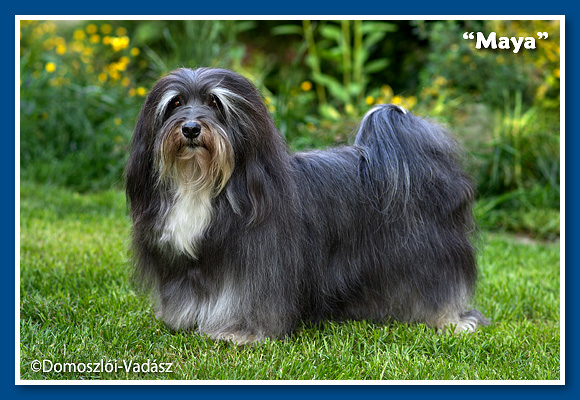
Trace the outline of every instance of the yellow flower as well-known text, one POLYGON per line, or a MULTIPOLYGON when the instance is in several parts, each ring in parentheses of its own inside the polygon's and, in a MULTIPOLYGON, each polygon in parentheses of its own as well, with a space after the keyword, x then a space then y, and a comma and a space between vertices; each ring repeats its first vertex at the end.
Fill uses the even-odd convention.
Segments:
POLYGON ((136 94, 140 96, 145 96, 147 92, 145 88, 143 87, 138 87, 136 90, 136 94))
POLYGON ((411 109, 417 104, 417 97, 415 96, 410 96, 406 98, 405 97, 405 102, 406 108, 411 109))
POLYGON ((54 45, 54 40, 51 38, 49 38, 44 41, 43 46, 46 49, 44 50, 49 50, 49 51, 53 49, 55 44, 54 45))
POLYGON ((140 53, 140 49, 135 47, 131 49, 130 54, 133 56, 138 56, 140 53))
POLYGON ((119 117, 115 118, 114 119, 114 124, 117 125, 121 125, 122 123, 122 122, 121 118, 117 118, 119 117))
POLYGON ((367 96, 365 100, 366 104, 368 105, 372 105, 374 102, 375 101, 374 97, 370 96, 367 96))
POLYGON ((130 60, 129 59, 127 56, 124 56, 120 58, 118 63, 119 65, 119 69, 121 70, 125 70, 127 65, 128 65, 130 60))
POLYGON ((56 52, 58 55, 62 55, 66 53, 66 45, 58 45, 56 48, 56 52))
POLYGON ((560 78, 560 69, 558 68, 559 69, 555 69, 553 72, 554 76, 557 76, 555 77, 560 78))
POLYGON ((98 75, 98 80, 102 83, 106 82, 107 78, 107 74, 103 72, 98 75))
POLYGON ((101 26, 101 32, 106 35, 110 34, 112 31, 112 26, 109 24, 105 24, 101 26))
POLYGON ((86 32, 91 35, 95 34, 97 31, 97 26, 94 24, 88 24, 86 28, 86 32))
POLYGON ((109 73, 111 79, 115 80, 115 81, 120 79, 120 73, 116 70, 111 70, 109 73))
POLYGON ((56 69, 56 65, 54 63, 50 62, 45 65, 45 70, 50 73, 53 73, 56 69))
POLYGON ((121 84, 124 88, 125 87, 129 86, 131 82, 130 78, 126 77, 122 79, 121 84))
POLYGON ((122 50, 128 47, 129 43, 129 39, 126 35, 122 37, 115 37, 111 38, 111 47, 112 45, 114 51, 117 52, 122 50))
POLYGON ((91 35, 90 39, 91 43, 99 43, 100 41, 100 35, 96 34, 92 34, 94 35, 91 35))
POLYGON ((392 88, 388 85, 383 85, 381 88, 381 92, 386 101, 390 101, 394 93, 393 92, 392 88))
POLYGON ((303 91, 310 91, 312 88, 312 83, 309 81, 303 81, 300 86, 303 91))
POLYGON ((115 32, 117 36, 123 36, 127 35, 127 29, 123 27, 118 27, 115 32))
POLYGON ((71 50, 74 52, 79 53, 83 52, 85 48, 82 42, 73 42, 71 45, 71 50))
POLYGON ((401 96, 397 95, 393 97, 392 102, 393 104, 398 105, 402 105, 403 103, 403 98, 401 96))
POLYGON ((73 37, 74 39, 79 41, 84 39, 86 36, 84 31, 80 29, 74 31, 73 37))

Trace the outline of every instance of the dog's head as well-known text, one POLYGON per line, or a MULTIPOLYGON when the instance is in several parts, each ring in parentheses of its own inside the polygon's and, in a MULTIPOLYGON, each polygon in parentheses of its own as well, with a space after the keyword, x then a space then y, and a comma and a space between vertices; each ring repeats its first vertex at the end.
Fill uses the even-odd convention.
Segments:
POLYGON ((127 167, 127 191, 131 199, 155 187, 167 188, 186 187, 196 191, 209 189, 216 197, 224 188, 236 169, 240 174, 247 191, 246 196, 255 208, 257 201, 252 186, 261 188, 264 170, 263 163, 276 158, 274 153, 283 148, 280 136, 257 88, 241 75, 225 69, 200 68, 195 70, 179 69, 161 78, 152 88, 141 110, 134 132, 131 151, 127 167))
POLYGON ((144 149, 151 152, 157 178, 161 182, 169 180, 177 180, 182 184, 204 187, 211 186, 217 194, 223 189, 232 173, 236 162, 248 158, 252 152, 259 148, 266 132, 272 129, 271 120, 263 103, 259 92, 249 81, 240 75, 224 69, 201 68, 196 70, 179 69, 160 79, 151 90, 141 111, 133 139, 134 147, 139 148, 138 142, 144 142, 144 149))

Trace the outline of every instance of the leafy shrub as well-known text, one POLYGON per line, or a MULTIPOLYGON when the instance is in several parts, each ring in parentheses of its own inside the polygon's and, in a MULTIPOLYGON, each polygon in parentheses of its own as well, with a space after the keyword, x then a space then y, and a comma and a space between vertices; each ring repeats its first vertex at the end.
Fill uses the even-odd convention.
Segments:
POLYGON ((147 91, 132 80, 130 70, 133 64, 138 64, 140 49, 129 46, 130 40, 125 29, 119 26, 115 32, 110 24, 87 24, 83 29, 60 25, 50 22, 22 21, 21 28, 20 137, 21 175, 26 178, 70 186, 80 190, 96 189, 109 186, 121 180, 127 147, 139 105, 147 91))

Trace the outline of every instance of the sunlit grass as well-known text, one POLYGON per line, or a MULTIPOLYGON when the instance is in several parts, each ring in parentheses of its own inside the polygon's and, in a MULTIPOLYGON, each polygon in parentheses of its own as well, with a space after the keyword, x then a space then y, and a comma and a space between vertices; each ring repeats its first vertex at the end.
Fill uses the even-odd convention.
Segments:
POLYGON ((497 234, 483 235, 479 263, 481 267, 480 282, 473 304, 494 321, 492 325, 470 335, 455 336, 437 335, 425 326, 395 323, 375 324, 367 322, 328 323, 305 327, 284 340, 269 340, 254 346, 238 347, 220 342, 213 342, 194 333, 172 332, 154 318, 147 298, 136 294, 130 282, 127 246, 130 231, 123 192, 111 191, 80 195, 68 190, 23 183, 21 187, 20 236, 20 373, 22 379, 139 379, 264 380, 452 380, 456 379, 487 380, 557 380, 560 376, 560 259, 558 243, 522 244, 509 235, 497 234), (33 360, 48 360, 53 363, 116 363, 122 366, 117 371, 85 373, 33 372, 33 360), (123 363, 148 363, 172 364, 171 373, 125 371, 123 363))

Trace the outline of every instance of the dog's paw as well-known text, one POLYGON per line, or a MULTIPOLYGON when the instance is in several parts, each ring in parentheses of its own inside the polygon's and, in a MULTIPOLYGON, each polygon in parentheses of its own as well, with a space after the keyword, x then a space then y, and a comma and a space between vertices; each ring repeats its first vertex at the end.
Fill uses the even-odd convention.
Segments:
POLYGON ((224 332, 214 335, 209 336, 213 339, 225 341, 233 343, 237 345, 246 345, 255 343, 261 341, 265 340, 265 335, 261 333, 256 333, 244 331, 235 331, 231 332, 224 332))
POLYGON ((445 333, 450 332, 454 334, 469 333, 473 333, 479 325, 484 326, 491 324, 478 310, 472 310, 463 313, 458 317, 448 321, 438 324, 437 329, 437 333, 445 333))

